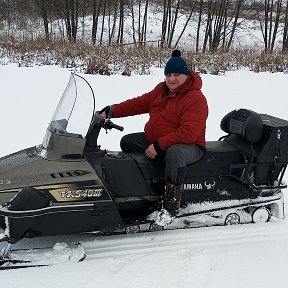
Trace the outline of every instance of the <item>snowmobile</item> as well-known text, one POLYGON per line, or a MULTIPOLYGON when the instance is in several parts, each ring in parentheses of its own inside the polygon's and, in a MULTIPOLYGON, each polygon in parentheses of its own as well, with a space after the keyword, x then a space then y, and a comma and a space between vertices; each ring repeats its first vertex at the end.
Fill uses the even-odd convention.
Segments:
POLYGON ((4 230, 2 240, 12 244, 23 238, 100 231, 104 233, 123 232, 129 233, 191 227, 267 222, 271 220, 284 218, 284 204, 282 190, 287 187, 283 180, 288 161, 288 121, 246 109, 233 110, 222 119, 221 128, 226 134, 217 141, 208 141, 204 156, 196 163, 188 165, 184 186, 184 191, 180 208, 172 222, 165 226, 159 227, 155 220, 165 189, 164 162, 160 157, 153 160, 140 153, 127 153, 102 149, 98 142, 98 137, 101 130, 124 129, 112 122, 111 118, 103 119, 96 110, 95 97, 92 87, 82 76, 72 73, 68 84, 49 125, 42 144, 11 154, 0 159, 0 226, 4 230))

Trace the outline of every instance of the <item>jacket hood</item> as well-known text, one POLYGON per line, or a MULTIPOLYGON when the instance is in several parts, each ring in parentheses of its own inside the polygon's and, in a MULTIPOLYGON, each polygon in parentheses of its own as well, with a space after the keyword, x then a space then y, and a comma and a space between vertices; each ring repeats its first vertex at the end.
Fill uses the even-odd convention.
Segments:
POLYGON ((195 72, 194 71, 190 71, 190 75, 189 75, 188 79, 191 77, 192 78, 194 83, 193 84, 193 89, 197 89, 198 90, 199 88, 199 91, 202 87, 202 80, 200 76, 195 72))

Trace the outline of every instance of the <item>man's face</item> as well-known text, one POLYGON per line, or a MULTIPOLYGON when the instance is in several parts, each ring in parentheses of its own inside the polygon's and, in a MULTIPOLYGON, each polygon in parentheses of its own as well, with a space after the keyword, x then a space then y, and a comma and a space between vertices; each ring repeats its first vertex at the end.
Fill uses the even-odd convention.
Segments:
POLYGON ((171 91, 173 91, 183 84, 186 80, 188 77, 187 75, 178 73, 171 73, 166 75, 166 80, 165 80, 168 87, 171 91))

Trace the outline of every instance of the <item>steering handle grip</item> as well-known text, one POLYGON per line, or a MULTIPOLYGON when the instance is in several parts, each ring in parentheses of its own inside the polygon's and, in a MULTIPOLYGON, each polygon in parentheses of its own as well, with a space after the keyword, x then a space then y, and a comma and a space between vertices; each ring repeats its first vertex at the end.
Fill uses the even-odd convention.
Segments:
POLYGON ((124 127, 118 125, 111 122, 110 127, 120 131, 123 131, 124 129, 124 127))
POLYGON ((124 127, 118 125, 113 123, 110 119, 109 119, 105 121, 103 127, 103 128, 108 129, 113 129, 113 128, 117 130, 122 131, 124 130, 124 127))

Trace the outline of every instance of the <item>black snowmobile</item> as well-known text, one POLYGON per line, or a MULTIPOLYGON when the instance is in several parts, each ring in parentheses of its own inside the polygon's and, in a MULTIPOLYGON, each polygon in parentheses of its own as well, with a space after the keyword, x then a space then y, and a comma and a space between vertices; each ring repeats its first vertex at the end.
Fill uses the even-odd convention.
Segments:
MULTIPOLYGON (((97 141, 101 129, 124 129, 108 119, 101 118, 96 111, 93 91, 88 82, 79 75, 71 74, 71 78, 49 125, 42 145, 23 150, 0 159, 0 222, 3 229, 2 240, 12 244, 23 238, 41 236, 98 231, 106 233, 115 232, 125 232, 154 231, 159 229, 159 225, 155 222, 157 211, 153 212, 160 202, 165 190, 164 165, 163 159, 152 160, 139 153, 113 152, 101 149, 97 141), (81 94, 81 87, 90 88, 81 94)), ((166 229, 259 222, 264 222, 277 218, 284 219, 284 204, 282 190, 286 185, 282 180, 287 166, 288 152, 288 121, 240 108, 231 112, 224 117, 221 123, 221 127, 227 135, 216 141, 207 142, 206 152, 200 161, 188 166, 181 206, 174 220, 162 229, 166 229)))

